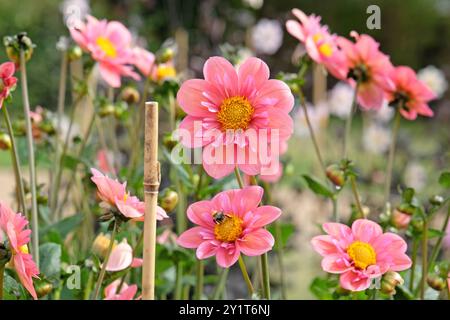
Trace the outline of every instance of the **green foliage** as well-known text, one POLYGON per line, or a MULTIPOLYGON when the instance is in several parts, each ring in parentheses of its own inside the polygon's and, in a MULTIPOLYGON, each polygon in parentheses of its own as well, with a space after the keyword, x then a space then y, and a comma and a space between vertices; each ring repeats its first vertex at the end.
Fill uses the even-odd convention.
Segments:
POLYGON ((319 195, 323 196, 327 198, 332 198, 334 197, 334 193, 327 187, 316 179, 305 174, 301 176, 305 179, 305 180, 310 190, 319 195))

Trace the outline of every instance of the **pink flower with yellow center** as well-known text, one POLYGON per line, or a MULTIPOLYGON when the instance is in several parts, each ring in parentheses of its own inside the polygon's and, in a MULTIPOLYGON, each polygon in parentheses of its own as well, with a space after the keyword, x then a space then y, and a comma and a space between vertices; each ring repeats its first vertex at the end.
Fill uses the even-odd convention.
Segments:
POLYGON ((367 289, 371 284, 373 279, 379 278, 385 273, 389 271, 401 271, 410 268, 411 264, 410 258, 406 255, 407 245, 405 241, 398 235, 391 233, 383 233, 382 228, 376 223, 372 221, 364 219, 359 219, 354 221, 351 228, 343 224, 337 223, 326 223, 322 226, 327 234, 314 237, 311 242, 314 249, 323 257, 322 264, 323 270, 330 273, 340 274, 340 285, 345 289, 352 291, 361 291, 367 289))
POLYGON ((182 134, 181 141, 185 146, 190 148, 203 147, 203 165, 207 173, 214 178, 220 178, 230 174, 237 165, 245 173, 251 175, 260 174, 265 166, 270 166, 271 161, 279 155, 280 146, 286 143, 293 131, 293 121, 289 115, 294 103, 294 98, 289 88, 284 82, 277 80, 269 80, 270 73, 268 67, 262 60, 252 57, 244 61, 237 70, 225 59, 221 57, 212 57, 207 60, 203 69, 205 79, 192 79, 183 83, 177 95, 177 101, 187 115, 180 124, 179 129, 188 133, 187 137, 182 134), (268 153, 262 152, 262 147, 268 147, 268 153), (211 161, 209 157, 213 157, 218 161, 211 161), (262 139, 266 139, 265 143, 261 143, 262 139))
POLYGON ((128 284, 124 283, 123 284, 119 292, 118 292, 121 280, 119 279, 114 281, 106 287, 104 292, 105 296, 104 300, 133 300, 136 294, 138 289, 137 285, 134 284, 129 286, 128 284))
POLYGON ((121 23, 116 21, 98 20, 92 16, 88 16, 86 23, 81 23, 75 27, 70 29, 71 36, 78 45, 84 50, 91 54, 92 59, 99 63, 100 76, 112 87, 120 87, 121 83, 121 76, 131 77, 136 80, 139 80, 139 75, 133 71, 133 67, 135 55, 133 51, 131 34, 127 28, 121 23))
POLYGON ((133 50, 133 60, 134 64, 139 71, 145 76, 148 77, 150 76, 155 65, 155 55, 152 53, 142 48, 138 47, 134 47, 133 50))
POLYGON ((240 189, 230 190, 219 193, 212 200, 196 202, 188 207, 187 214, 189 220, 198 226, 191 228, 180 235, 177 240, 178 245, 187 248, 197 248, 196 255, 198 259, 204 259, 215 256, 218 265, 225 268, 229 267, 237 261, 241 253, 248 256, 259 256, 271 250, 274 244, 274 238, 264 227, 277 219, 281 214, 281 210, 272 206, 259 206, 263 195, 263 189, 257 185, 240 189))
POLYGON ((433 117, 433 112, 428 105, 428 102, 436 98, 436 96, 430 88, 424 83, 418 79, 416 73, 410 67, 404 66, 399 66, 391 69, 389 76, 394 85, 394 87, 386 91, 390 105, 392 105, 400 108, 399 111, 406 119, 411 120, 416 119, 417 115, 421 115, 429 117, 433 117))
POLYGON ((24 286, 34 299, 37 299, 37 295, 33 285, 33 278, 38 278, 39 271, 31 256, 28 252, 28 244, 30 240, 31 229, 25 229, 29 222, 19 213, 15 213, 4 203, 0 201, 0 241, 2 241, 2 233, 6 236, 12 256, 10 263, 15 270, 23 286, 24 286))
MULTIPOLYGON (((126 189, 126 183, 120 183, 119 181, 112 179, 93 168, 91 168, 92 175, 91 180, 96 184, 98 197, 106 204, 117 209, 124 217, 141 221, 143 221, 145 206, 144 202, 140 201, 136 196, 132 196, 126 189)), ((168 217, 164 209, 158 206, 157 215, 157 220, 161 220, 168 217)))
POLYGON ((2 108, 4 99, 5 99, 9 96, 10 92, 14 89, 17 82, 17 78, 13 76, 15 72, 15 66, 13 62, 6 62, 2 64, 0 64, 0 109, 2 108))
POLYGON ((357 96, 358 102, 363 109, 374 109, 378 110, 382 107, 385 96, 385 90, 393 89, 393 85, 389 75, 393 67, 388 56, 383 53, 379 50, 379 44, 372 37, 364 34, 360 35, 353 31, 351 35, 355 38, 356 42, 354 43, 343 37, 338 37, 337 42, 345 57, 343 65, 345 71, 343 77, 338 77, 339 79, 348 81, 353 87, 358 83, 358 89, 357 96))
POLYGON ((322 64, 336 77, 340 78, 346 76, 343 64, 344 56, 337 46, 337 36, 329 33, 328 26, 320 24, 321 17, 313 14, 308 16, 300 10, 295 8, 291 11, 298 20, 287 20, 286 25, 287 31, 304 45, 307 52, 310 58, 317 63, 322 64))

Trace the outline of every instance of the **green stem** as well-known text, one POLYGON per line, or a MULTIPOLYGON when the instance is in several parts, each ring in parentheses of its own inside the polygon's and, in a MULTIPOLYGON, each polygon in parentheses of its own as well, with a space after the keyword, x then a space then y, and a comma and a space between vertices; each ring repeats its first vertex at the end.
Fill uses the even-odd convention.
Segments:
POLYGON ((7 110, 7 106, 5 104, 2 108, 8 132, 10 136, 11 140, 11 153, 15 175, 20 204, 23 213, 30 221, 30 218, 27 211, 25 199, 25 194, 21 169, 19 156, 12 126, 9 114, 7 110))
POLYGON ((182 296, 183 287, 182 285, 183 271, 183 267, 181 262, 179 261, 177 261, 176 266, 176 272, 175 287, 175 291, 174 296, 175 300, 181 300, 182 296))
POLYGON ((278 266, 280 274, 281 297, 284 301, 287 297, 285 281, 284 265, 284 261, 283 257, 284 253, 282 241, 282 233, 281 226, 278 220, 274 222, 275 232, 276 252, 277 254, 278 266))
POLYGON ((425 219, 423 232, 422 237, 422 276, 420 284, 420 296, 421 300, 424 300, 425 294, 426 284, 426 280, 428 272, 428 268, 427 264, 428 260, 428 221, 429 220, 425 219))
POLYGON ((361 218, 366 218, 362 206, 357 188, 355 176, 350 176, 350 180, 353 194, 355 199, 357 209, 361 218))
POLYGON ((244 188, 244 184, 242 178, 240 174, 240 172, 237 166, 234 169, 234 171, 236 178, 237 181, 239 186, 241 189, 244 188))
POLYGON ((438 239, 432 250, 431 257, 429 263, 429 268, 432 269, 440 251, 445 234, 449 223, 450 215, 450 206, 449 206, 445 220, 441 230, 441 235, 438 239))
POLYGON ((202 298, 203 293, 204 273, 204 264, 202 260, 197 260, 196 265, 196 279, 195 296, 194 296, 196 300, 201 300, 202 298))
POLYGON ((419 240, 416 238, 414 238, 413 242, 412 255, 411 260, 412 258, 412 264, 410 274, 409 289, 412 293, 414 289, 415 273, 417 258, 418 249, 419 245, 419 240))
POLYGON ((32 246, 32 255, 37 266, 39 269, 39 229, 37 205, 36 182, 35 162, 32 129, 30 114, 30 107, 28 91, 27 79, 26 62, 24 50, 20 50, 20 66, 22 90, 24 112, 25 114, 26 129, 29 164, 29 175, 32 200, 31 205, 32 246))
POLYGON ((248 292, 250 297, 252 297, 254 292, 253 286, 246 268, 245 263, 241 255, 240 255, 238 260, 239 264, 245 283, 246 283, 248 292))
POLYGON ((387 169, 385 185, 384 200, 385 205, 389 200, 391 186, 392 180, 392 174, 395 156, 395 152, 397 136, 400 123, 401 116, 399 111, 396 111, 393 127, 390 147, 389 150, 387 169))
POLYGON ((3 300, 3 294, 4 278, 4 271, 5 267, 4 265, 0 265, 0 300, 3 300))
POLYGON ((343 151, 343 159, 348 159, 348 147, 350 143, 350 139, 352 123, 353 116, 357 109, 357 94, 359 86, 357 82, 354 92, 353 100, 351 110, 348 116, 345 126, 344 148, 343 151))
POLYGON ((103 262, 99 277, 96 283, 95 289, 94 292, 93 300, 97 300, 97 299, 99 295, 100 291, 106 272, 106 268, 113 248, 116 235, 118 226, 117 222, 114 220, 113 224, 113 228, 107 253, 106 254, 105 260, 103 262))
POLYGON ((262 272, 263 284, 263 289, 264 297, 269 300, 270 300, 271 296, 270 289, 270 279, 269 272, 268 259, 268 255, 269 254, 265 253, 260 257, 261 259, 262 272))
POLYGON ((332 209, 333 219, 335 222, 339 222, 338 210, 337 205, 337 198, 335 195, 332 199, 332 209))
POLYGON ((325 173, 324 174, 326 178, 326 169, 320 150, 319 145, 316 138, 313 127, 310 120, 308 112, 304 95, 301 89, 299 92, 300 104, 303 110, 305 115, 305 119, 308 127, 311 139, 313 143, 316 155, 323 173, 325 173))
POLYGON ((217 300, 221 298, 225 289, 225 285, 227 280, 229 270, 228 268, 224 268, 223 270, 222 268, 220 275, 219 274, 219 279, 216 286, 212 296, 213 300, 217 300))
MULTIPOLYGON (((66 51, 64 50, 62 53, 61 67, 60 71, 59 88, 58 93, 57 116, 57 120, 56 118, 57 123, 56 127, 55 144, 55 155, 54 164, 58 164, 60 157, 61 150, 60 149, 59 139, 61 131, 61 120, 64 113, 66 88, 67 76, 68 56, 66 51)), ((50 195, 54 197, 54 194, 50 195)))

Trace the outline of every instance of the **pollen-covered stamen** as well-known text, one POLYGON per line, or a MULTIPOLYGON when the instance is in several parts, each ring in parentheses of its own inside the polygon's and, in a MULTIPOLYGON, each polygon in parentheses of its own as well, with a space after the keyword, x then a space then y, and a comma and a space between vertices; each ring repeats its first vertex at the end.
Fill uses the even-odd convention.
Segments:
POLYGON ((108 38, 102 37, 101 36, 96 39, 96 43, 105 54, 107 57, 114 58, 117 56, 117 51, 115 47, 111 41, 108 38))
POLYGON ((224 99, 217 114, 217 119, 220 124, 223 131, 230 130, 237 130, 239 129, 246 130, 251 122, 254 111, 253 107, 247 99, 247 98, 239 96, 224 99))
POLYGON ((351 259, 354 263, 355 267, 365 270, 367 267, 376 263, 376 254, 374 248, 369 244, 364 242, 358 241, 354 241, 347 249, 347 253, 351 259))
POLYGON ((231 214, 227 214, 222 222, 215 225, 214 230, 214 234, 216 239, 220 241, 227 242, 233 242, 237 240, 241 235, 243 230, 242 225, 243 220, 236 216, 231 214))

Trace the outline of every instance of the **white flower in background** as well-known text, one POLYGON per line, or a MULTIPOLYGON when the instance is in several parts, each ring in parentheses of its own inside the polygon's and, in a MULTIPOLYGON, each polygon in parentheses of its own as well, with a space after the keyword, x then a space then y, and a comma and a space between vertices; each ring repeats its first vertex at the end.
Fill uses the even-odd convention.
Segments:
POLYGON ((328 104, 329 110, 331 114, 338 117, 342 119, 346 119, 351 111, 354 93, 354 89, 349 85, 343 82, 338 82, 328 94, 328 104))
POLYGON ((63 52, 67 51, 70 43, 70 41, 67 37, 63 36, 60 36, 57 43, 56 44, 56 49, 63 52))
POLYGON ((362 137, 364 149, 372 153, 377 154, 382 154, 388 150, 389 148, 391 136, 390 130, 389 130, 382 126, 374 123, 373 123, 363 129, 363 137, 362 137))
POLYGON ((90 9, 89 0, 64 0, 61 5, 60 9, 63 15, 63 18, 67 27, 74 27, 82 21, 83 21, 86 16, 90 13, 90 9))
MULTIPOLYGON (((318 134, 319 131, 327 126, 329 118, 329 114, 328 109, 325 103, 320 103, 316 106, 307 103, 308 116, 312 126, 315 133, 318 134)), ((295 131, 298 136, 303 137, 309 137, 309 130, 306 119, 304 111, 302 107, 300 107, 294 119, 295 123, 295 131)))
POLYGON ((259 53, 271 55, 275 53, 279 49, 282 44, 283 38, 283 30, 281 24, 276 20, 265 19, 262 19, 253 27, 251 36, 253 48, 259 53))
POLYGON ((390 121, 394 115, 395 111, 394 108, 390 107, 387 100, 384 100, 382 107, 378 110, 374 110, 372 111, 374 116, 374 119, 382 123, 386 123, 390 121))
POLYGON ((264 0, 243 0, 243 3, 248 6, 256 10, 261 8, 263 5, 264 4, 264 0))
MULTIPOLYGON (((61 142, 64 142, 68 133, 70 125, 70 118, 64 115, 61 119, 59 138, 61 142)), ((69 144, 71 144, 76 137, 80 136, 81 132, 79 125, 77 123, 73 123, 70 131, 69 138, 69 144)), ((55 128, 57 128, 58 124, 57 123, 57 117, 53 114, 51 120, 55 128)))
POLYGON ((439 69, 434 66, 430 65, 423 69, 418 72, 418 78, 426 84, 436 94, 437 98, 441 98, 448 87, 448 83, 443 72, 439 69))
POLYGON ((405 170, 404 177, 404 181, 406 185, 406 186, 411 187, 417 190, 417 191, 421 191, 425 186, 427 181, 427 174, 425 169, 423 166, 416 162, 411 162, 413 163, 408 164, 405 170))

